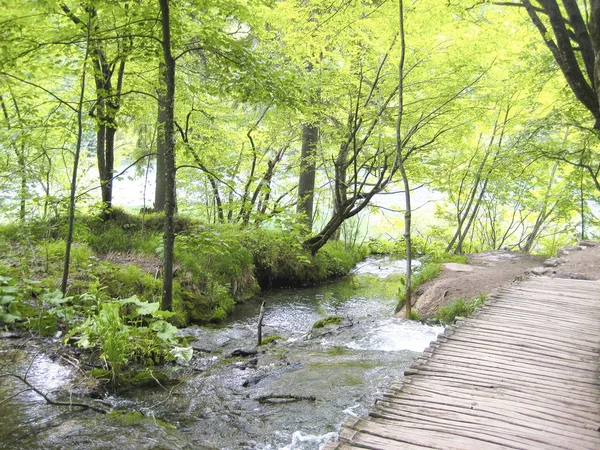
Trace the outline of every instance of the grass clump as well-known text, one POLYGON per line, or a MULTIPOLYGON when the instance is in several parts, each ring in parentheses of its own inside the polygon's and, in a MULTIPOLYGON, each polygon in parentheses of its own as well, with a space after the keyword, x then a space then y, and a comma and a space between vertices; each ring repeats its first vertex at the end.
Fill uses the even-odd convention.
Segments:
POLYGON ((285 340, 285 338, 281 336, 277 335, 272 335, 274 336, 268 336, 262 339, 261 346, 265 345, 281 340, 285 340))
MULTIPOLYGON (((421 265, 411 277, 411 292, 415 291, 417 287, 429 280, 434 279, 441 271, 442 267, 440 263, 434 263, 430 262, 421 265)), ((398 292, 398 303, 396 308, 396 312, 399 312, 403 307, 406 300, 406 278, 404 275, 401 281, 401 286, 398 292)))
POLYGON ((432 257, 432 262, 439 263, 449 263, 468 264, 468 258, 464 255, 460 255, 444 252, 436 254, 432 257))
POLYGON ((312 328, 315 329, 323 328, 327 326, 333 324, 337 324, 335 325, 342 323, 343 319, 343 317, 337 316, 329 316, 329 317, 319 320, 313 324, 312 328))
POLYGON ((435 317, 435 321, 445 325, 447 325, 455 323, 457 317, 466 317, 473 313, 474 311, 486 301, 486 295, 481 294, 469 300, 461 299, 454 300, 439 309, 435 317))

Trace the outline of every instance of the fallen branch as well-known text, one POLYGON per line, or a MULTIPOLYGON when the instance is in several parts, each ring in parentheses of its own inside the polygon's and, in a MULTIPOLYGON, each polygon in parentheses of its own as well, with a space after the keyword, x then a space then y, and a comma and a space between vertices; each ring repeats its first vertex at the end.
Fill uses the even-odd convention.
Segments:
POLYGON ((263 320, 265 312, 265 306, 266 302, 264 301, 263 301, 260 308, 260 311, 258 323, 258 331, 257 346, 261 346, 262 344, 262 330, 263 320))
POLYGON ((300 401, 316 401, 316 397, 312 396, 283 395, 278 395, 275 394, 262 396, 256 398, 257 401, 262 404, 267 403, 284 403, 300 401))
MULTIPOLYGON (((19 392, 19 394, 28 391, 30 390, 33 391, 44 399, 48 404, 60 406, 81 407, 90 409, 103 414, 105 414, 109 411, 90 404, 85 403, 69 402, 64 402, 50 399, 47 394, 46 394, 37 388, 32 384, 25 377, 12 373, 3 373, 5 374, 0 374, 0 378, 8 377, 12 377, 17 379, 26 385, 29 388, 19 392)), ((0 401, 0 405, 4 403, 18 394, 16 394, 0 401)))
MULTIPOLYGON (((192 377, 192 375, 191 374, 186 377, 183 378, 180 382, 173 386, 172 386, 170 390, 168 390, 168 394, 165 398, 161 400, 149 407, 145 408, 144 409, 144 410, 149 412, 153 409, 162 404, 167 402, 173 395, 177 395, 174 392, 175 389, 180 386, 192 377)), ((167 389, 154 377, 152 373, 150 374, 162 388, 166 391, 167 389)))

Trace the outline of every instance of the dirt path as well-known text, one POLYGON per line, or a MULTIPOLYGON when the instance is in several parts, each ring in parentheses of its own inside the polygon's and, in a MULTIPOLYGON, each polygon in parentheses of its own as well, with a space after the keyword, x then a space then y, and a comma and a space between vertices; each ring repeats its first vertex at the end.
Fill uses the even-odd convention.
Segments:
POLYGON ((503 286, 507 286, 528 276, 546 276, 564 278, 591 279, 600 279, 600 242, 582 241, 577 245, 559 250, 557 257, 548 259, 510 251, 489 251, 469 256, 468 264, 445 263, 440 275, 435 279, 427 282, 420 286, 415 293, 416 300, 414 308, 422 318, 432 318, 439 308, 456 299, 470 299, 481 294, 488 295, 503 286))

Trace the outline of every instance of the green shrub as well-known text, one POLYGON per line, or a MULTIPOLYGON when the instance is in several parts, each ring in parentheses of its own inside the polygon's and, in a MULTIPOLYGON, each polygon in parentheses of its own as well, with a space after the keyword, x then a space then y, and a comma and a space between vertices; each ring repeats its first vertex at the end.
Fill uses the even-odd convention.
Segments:
POLYGON ((376 239, 370 238, 367 244, 367 247, 369 254, 379 255, 383 255, 388 254, 397 253, 398 249, 396 243, 388 240, 380 239, 376 239))
POLYGON ((45 285, 39 281, 24 278, 19 280, 15 278, 0 276, 0 325, 7 325, 16 326, 40 333, 44 335, 51 335, 55 333, 59 325, 65 328, 82 310, 72 303, 73 297, 66 297, 59 291, 45 285))
POLYGON ((221 321, 230 314, 238 301, 243 301, 258 293, 259 288, 253 274, 252 255, 242 243, 239 236, 241 230, 232 226, 215 226, 213 227, 199 227, 189 231, 188 235, 180 237, 176 242, 175 256, 177 261, 181 266, 178 279, 186 293, 183 299, 182 306, 189 319, 194 322, 221 321))
POLYGON ((71 331, 66 340, 79 334, 77 345, 85 348, 96 347, 100 349, 100 358, 110 372, 113 386, 116 389, 120 377, 127 365, 133 362, 138 362, 147 366, 165 359, 183 358, 189 360, 192 355, 192 348, 179 346, 179 340, 176 336, 177 328, 166 321, 175 313, 160 310, 157 302, 152 303, 140 301, 136 296, 116 301, 109 301, 102 304, 97 314, 90 315, 87 320, 71 331))
POLYGON ((162 292, 162 281, 159 279, 155 279, 153 275, 134 265, 130 265, 120 266, 105 262, 97 266, 97 270, 96 274, 101 285, 106 287, 104 294, 111 298, 123 298, 135 295, 145 301, 157 301, 161 298, 162 292))
POLYGON ((0 279, 0 325, 8 324, 12 324, 22 319, 22 311, 23 303, 22 292, 15 279, 11 277, 6 277, 2 276, 0 279))
POLYGON ((464 299, 457 299, 444 306, 439 309, 435 317, 435 321, 445 325, 451 324, 455 323, 457 317, 466 317, 473 313, 474 311, 486 301, 486 295, 481 294, 468 301, 464 299))
POLYGON ((346 274, 361 260, 367 257, 368 249, 364 247, 355 247, 347 245, 340 241, 330 241, 318 252, 315 258, 315 263, 318 269, 319 279, 314 281, 321 281, 328 278, 342 276, 346 274))
POLYGON ((88 245, 95 251, 100 254, 106 254, 110 251, 121 252, 132 250, 132 244, 130 240, 130 233, 121 228, 115 227, 111 227, 100 233, 90 233, 87 238, 88 245))
POLYGON ((95 325, 100 348, 102 352, 101 357, 108 365, 112 373, 113 382, 120 373, 122 368, 128 361, 133 350, 132 343, 130 343, 130 335, 129 328, 123 322, 120 316, 120 305, 117 303, 104 303, 96 319, 95 325))
MULTIPOLYGON (((66 250, 66 242, 62 240, 45 240, 38 245, 37 250, 41 258, 43 259, 46 270, 50 270, 48 266, 55 266, 55 268, 61 269, 64 262, 66 250)), ((71 246, 70 261, 72 267, 88 266, 93 255, 92 251, 85 244, 75 243, 71 246)))

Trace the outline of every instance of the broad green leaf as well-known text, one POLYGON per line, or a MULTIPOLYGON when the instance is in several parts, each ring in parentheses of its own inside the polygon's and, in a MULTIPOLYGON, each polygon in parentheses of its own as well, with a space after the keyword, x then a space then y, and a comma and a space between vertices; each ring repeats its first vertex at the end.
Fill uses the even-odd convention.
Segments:
POLYGON ((139 307, 136 312, 140 315, 147 315, 155 313, 159 308, 159 303, 157 302, 153 303, 145 302, 142 302, 138 303, 139 307))
POLYGON ((0 321, 7 323, 13 323, 21 318, 20 314, 16 313, 17 314, 9 313, 5 313, 1 311, 0 312, 0 321))
POLYGON ((168 319, 168 318, 176 316, 177 314, 176 312, 158 309, 151 313, 152 318, 168 319))
POLYGON ((15 300, 16 297, 14 296, 9 295, 5 295, 0 298, 0 304, 4 305, 10 303, 15 300))
POLYGON ((11 285, 7 286, 0 286, 0 292, 8 294, 17 293, 19 290, 20 289, 18 285, 11 285))
POLYGON ((152 330, 156 331, 157 337, 164 341, 168 342, 172 342, 178 330, 176 327, 162 320, 156 322, 151 325, 152 330))
POLYGON ((190 361, 193 355, 193 348, 191 347, 181 347, 177 346, 170 350, 170 353, 176 358, 181 359, 185 361, 190 361))

